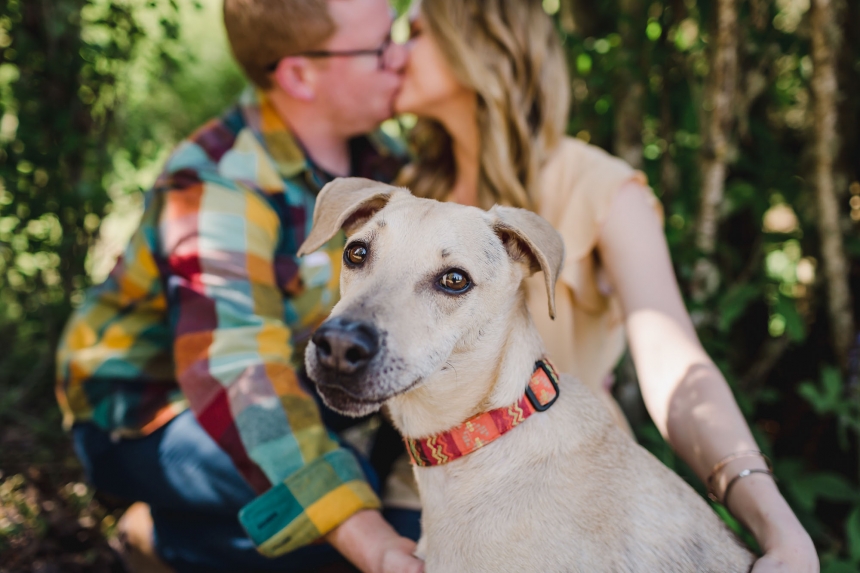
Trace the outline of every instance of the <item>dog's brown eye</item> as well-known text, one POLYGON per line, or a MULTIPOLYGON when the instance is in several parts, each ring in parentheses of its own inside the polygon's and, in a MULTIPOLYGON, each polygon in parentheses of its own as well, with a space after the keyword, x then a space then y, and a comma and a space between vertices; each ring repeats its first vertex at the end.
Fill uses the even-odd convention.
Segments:
POLYGON ((461 293, 468 289, 471 285, 471 281, 466 273, 458 270, 450 270, 439 278, 439 285, 445 290, 454 293, 461 293))
POLYGON ((368 252, 367 246, 363 243, 355 243, 348 246, 344 254, 346 262, 352 265, 360 265, 366 260, 368 252))

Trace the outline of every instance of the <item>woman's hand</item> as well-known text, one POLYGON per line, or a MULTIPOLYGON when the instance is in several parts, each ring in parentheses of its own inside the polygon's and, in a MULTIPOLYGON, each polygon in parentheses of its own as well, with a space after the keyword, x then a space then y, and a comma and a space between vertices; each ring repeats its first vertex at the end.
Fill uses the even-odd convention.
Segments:
POLYGON ((746 484, 738 483, 745 488, 732 493, 731 507, 742 520, 746 521, 759 542, 764 554, 754 565, 751 573, 818 573, 820 569, 819 561, 815 547, 810 537, 779 493, 775 485, 767 477, 746 484))
POLYGON ((789 551, 776 551, 767 554, 762 557, 755 563, 751 573, 792 573, 796 572, 811 573, 819 573, 819 566, 817 558, 813 552, 812 559, 804 559, 789 548, 789 551), (803 565, 799 565, 800 561, 803 561, 803 565))
POLYGON ((739 480, 732 490, 728 499, 724 499, 727 509, 748 527, 757 540, 764 554, 754 565, 751 573, 818 573, 820 568, 816 550, 811 539, 779 491, 773 479, 769 476, 761 474, 753 474, 739 480))
POLYGON ((805 530, 797 524, 797 526, 778 533, 777 538, 771 541, 764 554, 755 564, 751 573, 818 573, 820 569, 818 558, 814 545, 805 530))

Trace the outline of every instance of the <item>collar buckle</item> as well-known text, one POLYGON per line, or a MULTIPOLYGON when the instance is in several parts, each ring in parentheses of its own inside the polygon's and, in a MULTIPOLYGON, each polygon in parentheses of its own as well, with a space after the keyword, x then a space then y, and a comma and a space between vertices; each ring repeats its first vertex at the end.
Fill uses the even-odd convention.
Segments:
POLYGON ((538 412, 543 412, 550 408, 558 398, 560 393, 555 374, 545 361, 541 360, 535 363, 535 368, 542 370, 554 390, 554 396, 548 402, 542 403, 532 388, 531 380, 525 391, 525 393, 534 408, 538 412))

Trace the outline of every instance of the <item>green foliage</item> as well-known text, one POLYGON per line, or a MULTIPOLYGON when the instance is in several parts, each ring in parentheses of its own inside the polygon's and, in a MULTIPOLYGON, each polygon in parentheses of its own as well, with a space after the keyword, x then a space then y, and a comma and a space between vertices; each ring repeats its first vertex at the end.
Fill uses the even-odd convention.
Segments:
POLYGON ((742 316, 749 306, 753 302, 761 297, 761 287, 753 284, 740 284, 734 286, 727 290, 718 303, 719 315, 719 330, 722 332, 728 332, 734 323, 742 316))
POLYGON ((798 393, 806 399, 813 407, 816 413, 823 415, 829 414, 848 415, 856 409, 856 404, 843 400, 844 392, 842 379, 838 370, 828 367, 823 370, 820 384, 816 385, 810 382, 802 382, 798 388, 798 393))
MULTIPOLYGON (((556 15, 568 54, 572 78, 573 107, 568 130, 572 135, 621 153, 618 126, 633 121, 641 125, 641 166, 665 209, 666 231, 679 282, 703 343, 728 379, 761 447, 775 458, 779 485, 820 548, 824 571, 857 571, 860 564, 858 457, 860 410, 859 389, 849 386, 828 342, 826 300, 808 150, 812 124, 810 86, 812 63, 806 26, 808 4, 788 1, 739 3, 740 74, 716 256, 719 284, 714 295, 701 300, 692 296, 693 267, 702 254, 695 248, 706 111, 704 96, 712 58, 715 2, 561 2, 545 0, 547 11, 556 15), (636 84, 644 87, 644 95, 632 115, 624 109, 636 84)), ((858 143, 860 100, 848 97, 841 109, 841 161, 835 169, 841 192, 860 177, 860 147, 858 143)), ((844 93, 856 93, 860 64, 860 42, 849 32, 860 20, 858 7, 844 7, 840 86, 844 93)), ((638 439, 662 460, 696 485, 697 481, 675 456, 649 421, 636 428, 638 439)), ((841 206, 847 227, 853 224, 854 236, 846 235, 846 252, 853 269, 853 293, 860 292, 857 273, 860 250, 856 224, 860 210, 853 211, 850 223, 847 199, 841 206)))
MULTIPOLYGON (((131 5, 67 0, 48 3, 12 0, 5 3, 0 20, 6 40, 0 96, 3 130, 0 152, 0 180, 2 184, 0 223, 2 290, 0 296, 0 345, 11 350, 0 357, 0 378, 7 386, 13 379, 23 395, 50 381, 55 343, 72 304, 87 284, 84 262, 109 202, 102 183, 111 168, 111 145, 115 138, 114 115, 121 97, 121 77, 145 31, 138 25, 131 5)), ((0 415, 15 416, 17 408, 9 408, 0 415)))
POLYGON ((847 450, 849 446, 849 430, 860 435, 860 400, 857 395, 858 388, 851 389, 854 396, 849 396, 847 389, 840 373, 836 368, 826 367, 822 370, 820 383, 816 384, 808 381, 801 383, 798 388, 798 393, 809 402, 817 414, 824 416, 835 416, 837 420, 839 433, 839 442, 842 449, 847 450))
POLYGON ((858 498, 858 492, 855 486, 847 481, 842 475, 831 472, 818 472, 796 480, 789 485, 796 502, 804 509, 809 510, 813 509, 817 501, 822 500, 838 502, 856 502, 858 498))
MULTIPOLYGON (((87 287, 94 262, 87 259, 99 237, 99 228, 106 216, 130 216, 127 227, 133 226, 140 190, 150 185, 172 145, 206 119, 220 112, 242 87, 244 81, 223 50, 193 50, 207 34, 200 24, 211 25, 218 12, 210 7, 204 19, 199 6, 172 0, 152 1, 62 0, 57 2, 9 0, 0 15, 0 40, 4 61, 0 70, 0 343, 8 351, 0 355, 0 384, 11 392, 0 404, 0 418, 23 419, 22 407, 32 401, 43 405, 53 379, 53 351, 68 313, 87 287)), ((56 410, 50 407, 51 427, 56 428, 56 410)))
POLYGON ((105 544, 91 551, 81 540, 101 538, 98 529, 101 517, 82 529, 78 521, 90 522, 89 512, 105 512, 89 498, 81 505, 74 494, 65 491, 64 480, 81 480, 76 464, 70 477, 67 463, 72 457, 53 394, 55 346, 69 313, 91 281, 107 273, 123 239, 135 226, 142 190, 150 185, 171 148, 185 135, 229 104, 244 84, 222 41, 212 41, 212 31, 220 26, 219 9, 210 2, 205 7, 189 0, 8 0, 0 4, 0 349, 0 498, 0 568, 33 566, 33 552, 43 537, 69 531, 81 555, 58 558, 58 562, 100 562, 106 567, 114 560, 105 544), (37 489, 28 472, 34 468, 49 468, 37 489))

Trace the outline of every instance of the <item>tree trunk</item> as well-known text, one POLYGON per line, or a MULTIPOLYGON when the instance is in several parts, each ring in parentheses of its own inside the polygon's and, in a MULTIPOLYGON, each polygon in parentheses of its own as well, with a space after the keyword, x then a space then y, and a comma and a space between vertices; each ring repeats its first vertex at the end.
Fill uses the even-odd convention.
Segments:
POLYGON ((711 61, 710 80, 706 89, 704 106, 709 113, 703 149, 702 172, 702 193, 696 237, 696 244, 707 258, 715 251, 719 209, 723 197, 733 117, 732 105, 737 83, 738 65, 737 26, 737 9, 736 0, 718 0, 716 4, 717 27, 716 40, 711 61))
MULTIPOLYGON (((670 205, 679 187, 681 174, 672 152, 673 145, 677 128, 673 115, 671 93, 680 87, 673 76, 672 71, 675 67, 682 69, 684 65, 683 56, 669 46, 668 33, 663 33, 658 42, 657 52, 662 54, 662 88, 660 96, 660 122, 659 132, 661 137, 666 143, 666 150, 662 155, 660 161, 660 174, 659 185, 660 197, 664 206, 670 205)), ((667 5, 667 9, 671 11, 671 16, 665 24, 667 30, 673 28, 686 17, 686 8, 683 3, 676 0, 667 5)))
POLYGON ((848 281, 848 266, 844 250, 837 194, 834 183, 834 166, 838 146, 837 127, 837 96, 836 61, 838 34, 832 0, 812 0, 810 13, 813 67, 812 90, 814 101, 814 123, 813 146, 814 168, 813 182, 816 193, 818 228, 821 240, 821 253, 827 290, 831 330, 835 352, 841 366, 845 367, 854 332, 853 309, 848 281))
POLYGON ((737 0, 716 0, 716 34, 711 60, 710 73, 705 92, 703 106, 708 113, 702 151, 702 187, 700 208, 696 231, 696 245, 703 255, 695 265, 691 291, 694 298, 700 301, 707 299, 717 290, 720 280, 719 272, 711 258, 715 251, 720 205, 723 201, 731 132, 733 124, 733 100, 736 94, 738 67, 738 54, 737 33, 738 25, 737 0))
POLYGON ((642 82, 632 78, 629 73, 624 72, 620 75, 632 81, 623 84, 623 92, 620 97, 618 110, 615 120, 615 132, 614 153, 633 167, 637 169, 642 169, 643 165, 642 124, 643 112, 643 101, 645 94, 645 88, 642 82))
POLYGON ((643 0, 621 0, 620 5, 621 16, 618 30, 622 40, 624 59, 617 76, 618 86, 617 96, 618 108, 615 119, 614 153, 635 168, 641 169, 643 165, 642 129, 643 125, 643 102, 645 95, 645 88, 642 78, 643 49, 640 24, 646 20, 643 0))
POLYGON ((754 26, 760 31, 765 31, 770 21, 770 10, 771 0, 751 0, 750 5, 750 17, 754 26))
POLYGON ((568 33, 575 33, 583 37, 594 36, 597 19, 596 8, 592 2, 581 0, 561 0, 560 5, 560 23, 563 30, 568 33))

